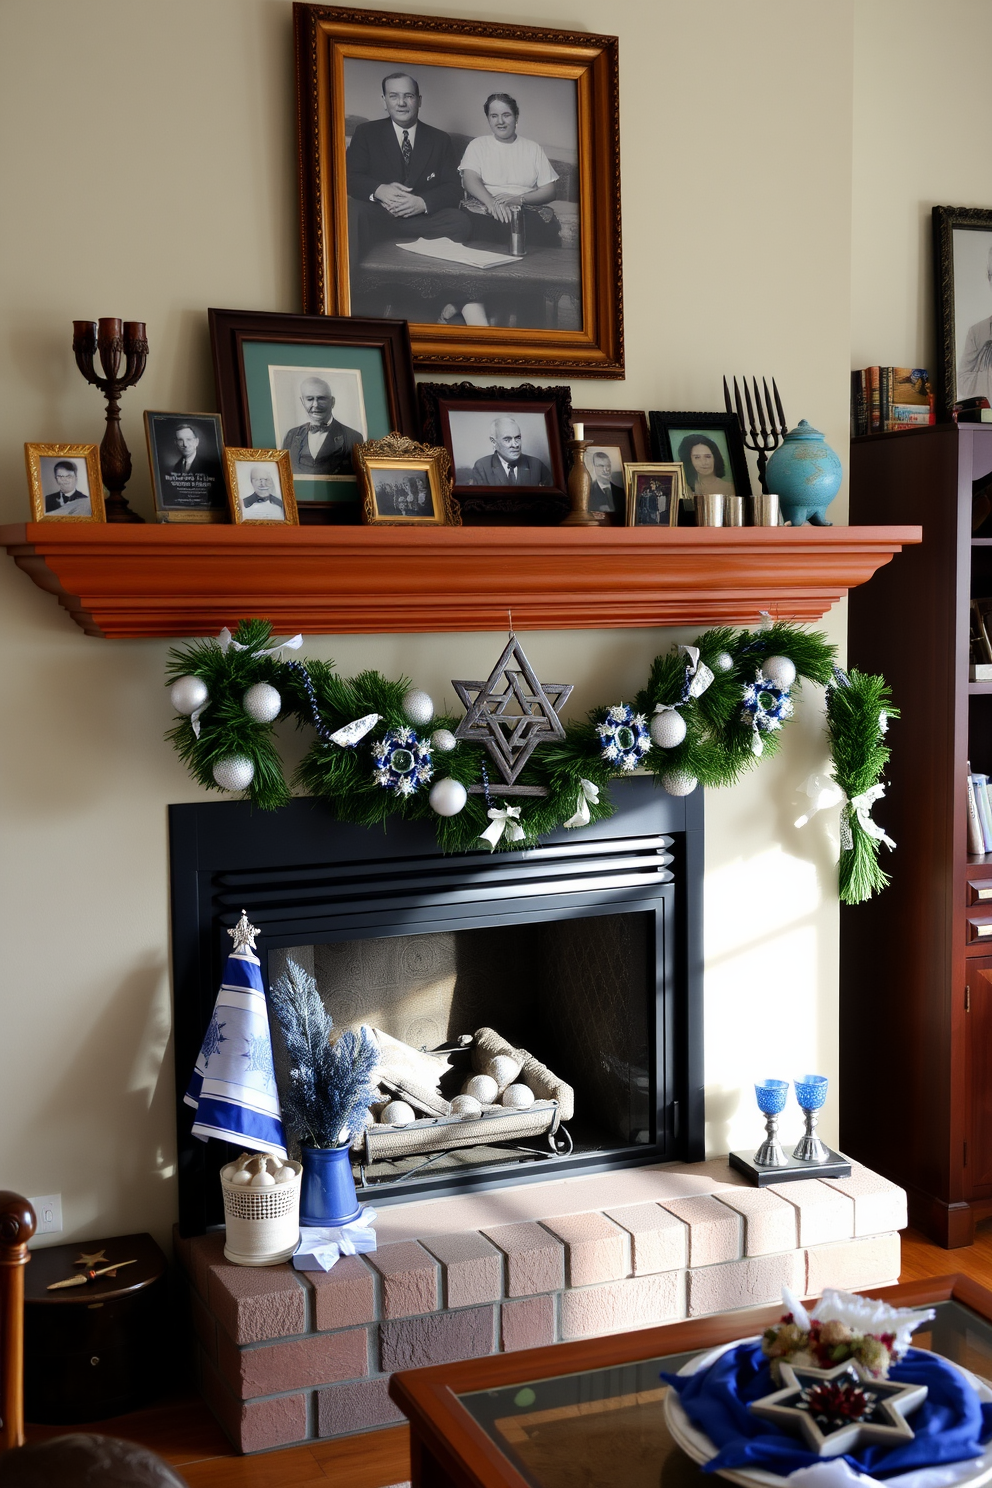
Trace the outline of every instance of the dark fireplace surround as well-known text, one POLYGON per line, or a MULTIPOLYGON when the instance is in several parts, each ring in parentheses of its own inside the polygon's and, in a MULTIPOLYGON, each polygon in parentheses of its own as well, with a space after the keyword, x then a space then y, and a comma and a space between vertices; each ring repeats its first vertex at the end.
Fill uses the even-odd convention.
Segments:
MULTIPOLYGON (((324 804, 303 798, 270 815, 241 802, 180 805, 169 807, 180 1224, 187 1236, 224 1222, 217 1171, 236 1151, 219 1142, 202 1143, 191 1135, 192 1111, 181 1101, 212 1011, 233 927, 243 907, 260 932, 258 950, 266 986, 293 955, 315 973, 338 1029, 363 1020, 418 1046, 430 1047, 487 1025, 530 1052, 576 1089, 573 1151, 536 1160, 487 1159, 486 1149, 400 1181, 380 1172, 359 1195, 374 1205, 667 1160, 703 1158, 702 949, 703 792, 675 799, 640 777, 616 784, 614 817, 578 832, 561 830, 527 851, 440 855, 429 825, 393 822, 383 831, 336 822, 324 804)), ((281 1044, 274 1033, 278 1072, 281 1044)))

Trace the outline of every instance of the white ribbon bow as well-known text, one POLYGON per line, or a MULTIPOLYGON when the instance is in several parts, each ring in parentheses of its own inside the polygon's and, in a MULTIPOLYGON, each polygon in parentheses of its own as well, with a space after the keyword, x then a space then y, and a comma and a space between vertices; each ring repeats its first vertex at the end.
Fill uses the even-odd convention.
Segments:
POLYGON ((850 813, 854 813, 867 836, 873 840, 883 843, 892 851, 897 845, 873 819, 870 814, 874 803, 885 796, 885 786, 879 783, 849 800, 847 811, 841 817, 841 847, 848 849, 853 846, 853 837, 850 824, 850 813))
POLYGON ((490 849, 494 851, 505 830, 510 842, 525 840, 526 835, 519 823, 522 808, 505 806, 501 808, 490 808, 487 814, 492 824, 480 836, 479 840, 486 840, 490 845, 490 849))
POLYGON ((590 821, 589 803, 595 805, 599 803, 600 788, 588 779, 580 778, 579 783, 580 787, 574 815, 562 824, 567 828, 577 828, 587 826, 590 821))
POLYGON ((377 1247, 377 1237, 371 1225, 377 1216, 375 1210, 365 1206, 355 1221, 340 1227, 301 1227, 300 1241, 293 1259, 295 1269, 312 1269, 316 1266, 325 1271, 330 1270, 341 1256, 373 1252, 377 1247))
POLYGON ((686 655, 689 661, 688 672, 692 679, 689 686, 689 697, 698 697, 707 690, 714 679, 714 673, 706 664, 700 661, 700 651, 698 647, 679 644, 678 650, 686 655))
POLYGON ((795 821, 795 827, 799 828, 807 824, 820 811, 842 804, 846 799, 844 791, 832 776, 813 772, 799 789, 810 798, 810 806, 807 812, 795 821))
POLYGON ((211 699, 208 697, 190 716, 190 722, 196 739, 200 738, 201 729, 200 720, 202 715, 210 705, 211 699))
POLYGON ((377 713, 370 713, 344 726, 329 736, 330 740, 339 746, 346 747, 357 745, 380 720, 382 716, 377 713))
MULTIPOLYGON (((303 646, 303 635, 299 633, 291 638, 272 647, 255 649, 251 654, 257 657, 274 655, 284 649, 296 650, 303 646)), ((221 651, 225 654, 229 648, 248 652, 249 648, 235 641, 229 628, 224 627, 219 634, 218 640, 221 651)))

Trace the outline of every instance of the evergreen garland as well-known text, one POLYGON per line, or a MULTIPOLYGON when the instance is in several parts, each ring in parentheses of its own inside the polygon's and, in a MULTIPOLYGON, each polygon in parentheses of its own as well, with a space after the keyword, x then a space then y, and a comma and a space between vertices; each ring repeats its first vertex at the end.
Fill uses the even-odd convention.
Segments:
MULTIPOLYGON (((712 629, 697 637, 698 672, 686 646, 654 658, 645 686, 631 698, 615 698, 565 726, 565 738, 536 748, 518 777, 518 784, 540 787, 545 795, 517 799, 525 842, 500 838, 499 849, 532 845, 570 820, 581 805, 592 823, 613 815, 610 784, 624 775, 623 760, 603 757, 615 721, 627 721, 642 741, 658 707, 676 708, 687 728, 683 741, 671 748, 649 747, 640 764, 662 785, 674 775, 693 776, 704 788, 730 785, 779 747, 782 726, 791 713, 789 688, 773 683, 783 657, 795 667, 794 692, 804 681, 827 687, 827 725, 837 782, 848 798, 842 816, 840 897, 857 904, 889 883, 877 860, 882 831, 864 825, 854 800, 876 786, 889 755, 878 719, 898 718, 883 678, 835 669, 835 649, 822 634, 789 623, 770 624, 759 630, 712 629), (757 694, 768 709, 756 727, 753 700, 757 694)), ((189 718, 181 718, 167 735, 199 784, 218 790, 212 771, 218 760, 240 753, 252 761, 256 773, 245 795, 262 810, 287 803, 290 794, 273 737, 274 724, 253 722, 242 705, 246 689, 263 680, 278 688, 282 698, 281 715, 316 734, 292 782, 300 791, 328 802, 339 819, 363 826, 383 825, 393 816, 432 822, 442 852, 478 851, 490 808, 507 806, 487 751, 467 741, 444 753, 431 744, 432 734, 458 726, 455 716, 436 716, 423 728, 412 726, 403 709, 410 679, 389 680, 373 670, 343 679, 328 661, 285 661, 260 654, 272 647, 272 626, 253 619, 240 623, 226 652, 213 640, 197 641, 170 653, 169 679, 193 674, 207 685, 210 701, 202 711, 198 739, 189 718), (430 786, 446 777, 476 789, 458 815, 443 818, 429 805, 430 786), (420 750, 421 776, 407 775, 400 790, 389 768, 390 751, 408 744, 420 750), (339 745, 329 736, 372 713, 380 716, 356 745, 339 745)))

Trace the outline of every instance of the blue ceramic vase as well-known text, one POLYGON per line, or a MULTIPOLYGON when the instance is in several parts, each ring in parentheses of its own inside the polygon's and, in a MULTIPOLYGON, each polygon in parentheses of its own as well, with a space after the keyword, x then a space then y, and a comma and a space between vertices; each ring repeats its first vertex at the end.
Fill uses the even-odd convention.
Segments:
POLYGON ((807 522, 819 526, 833 525, 825 519, 826 509, 838 492, 842 479, 842 467, 839 457, 826 442, 824 436, 804 419, 785 435, 783 443, 768 459, 765 480, 768 491, 778 493, 783 520, 798 526, 807 522))
POLYGON ((358 1203, 348 1147, 320 1148, 301 1146, 300 1160, 303 1167, 300 1202, 300 1227, 334 1228, 353 1222, 361 1214, 361 1207, 358 1203))

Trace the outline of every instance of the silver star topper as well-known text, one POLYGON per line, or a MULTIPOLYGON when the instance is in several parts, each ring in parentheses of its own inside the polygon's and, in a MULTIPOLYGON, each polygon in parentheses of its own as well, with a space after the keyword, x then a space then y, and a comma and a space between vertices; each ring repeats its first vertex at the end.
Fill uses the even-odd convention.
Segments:
POLYGON ((233 943, 232 953, 237 954, 245 950, 253 952, 256 948, 255 938, 260 932, 258 928, 250 924, 244 909, 239 920, 234 928, 228 929, 227 933, 232 937, 233 943))
MULTIPOLYGON (((542 788, 516 787, 514 783, 537 744, 565 738, 565 732, 557 711, 571 694, 573 684, 541 683, 512 631, 499 661, 486 682, 453 680, 452 684, 467 711, 455 731, 455 738, 482 743, 492 756, 508 789, 499 788, 502 795, 545 794, 542 788), (521 670, 511 669, 508 665, 512 657, 521 670), (496 690, 503 681, 503 691, 496 690)), ((471 787, 472 792, 482 791, 482 787, 471 787)))

